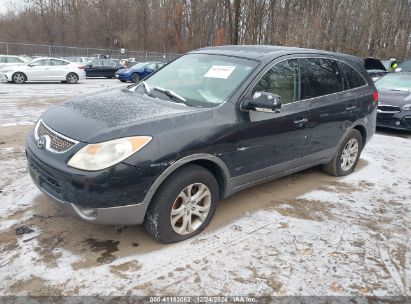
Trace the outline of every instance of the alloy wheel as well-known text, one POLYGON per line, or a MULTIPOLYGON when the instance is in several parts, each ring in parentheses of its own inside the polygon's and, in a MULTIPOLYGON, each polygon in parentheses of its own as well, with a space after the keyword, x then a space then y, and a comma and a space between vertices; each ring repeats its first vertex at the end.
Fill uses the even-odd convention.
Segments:
POLYGON ((21 84, 25 82, 25 78, 24 74, 20 73, 17 73, 13 75, 13 81, 16 83, 21 84))
POLYGON ((346 144, 342 152, 341 161, 341 168, 343 171, 347 171, 351 169, 355 163, 358 155, 359 149, 359 147, 357 139, 353 138, 351 138, 346 144))
POLYGON ((67 77, 67 82, 71 84, 73 84, 77 83, 78 79, 77 75, 76 75, 72 73, 70 73, 67 77))
POLYGON ((190 234, 198 229, 206 219, 210 210, 212 198, 211 193, 208 187, 201 183, 194 183, 183 189, 177 197, 172 205, 170 217, 171 225, 174 231, 179 234, 182 235, 190 234))

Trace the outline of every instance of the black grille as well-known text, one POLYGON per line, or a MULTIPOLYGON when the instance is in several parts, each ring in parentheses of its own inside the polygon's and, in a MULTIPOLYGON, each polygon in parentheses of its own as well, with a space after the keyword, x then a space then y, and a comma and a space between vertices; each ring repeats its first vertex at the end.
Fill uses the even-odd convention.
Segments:
POLYGON ((28 160, 30 171, 30 172, 38 181, 41 187, 48 192, 57 197, 61 197, 62 194, 61 187, 60 183, 54 178, 52 173, 45 169, 40 166, 37 163, 33 158, 29 157, 28 156, 28 160))
POLYGON ((41 121, 40 124, 37 130, 37 135, 40 139, 41 136, 48 135, 50 139, 50 148, 58 152, 64 152, 68 150, 75 145, 75 142, 70 141, 60 136, 44 125, 41 121))
POLYGON ((396 106, 383 105, 379 105, 378 108, 379 111, 384 112, 401 112, 401 108, 396 106))

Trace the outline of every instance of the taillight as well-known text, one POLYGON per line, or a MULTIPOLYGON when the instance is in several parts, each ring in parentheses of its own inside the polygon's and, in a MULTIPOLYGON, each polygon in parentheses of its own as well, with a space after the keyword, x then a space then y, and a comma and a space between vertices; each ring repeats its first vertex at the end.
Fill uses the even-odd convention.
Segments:
POLYGON ((379 98, 379 95, 378 91, 374 91, 373 94, 373 98, 374 102, 378 102, 379 98))
POLYGON ((86 67, 83 65, 77 67, 80 69, 84 69, 86 67))

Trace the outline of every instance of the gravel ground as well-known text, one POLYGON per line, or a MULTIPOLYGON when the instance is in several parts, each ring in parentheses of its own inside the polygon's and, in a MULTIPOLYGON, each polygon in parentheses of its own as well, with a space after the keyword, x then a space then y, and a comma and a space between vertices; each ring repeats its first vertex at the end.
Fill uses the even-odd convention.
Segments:
POLYGON ((16 85, 0 83, 0 295, 265 295, 284 296, 288 295, 379 296, 410 296, 411 268, 411 135, 397 132, 380 132, 373 138, 364 151, 355 173, 343 178, 334 178, 323 174, 319 168, 314 168, 243 191, 221 202, 209 228, 195 238, 177 244, 163 245, 151 240, 140 226, 114 227, 92 225, 79 221, 63 213, 61 209, 36 189, 28 176, 24 155, 24 138, 42 111, 51 105, 75 95, 88 93, 106 88, 126 85, 115 80, 99 79, 88 79, 77 85, 69 85, 57 83, 16 85))

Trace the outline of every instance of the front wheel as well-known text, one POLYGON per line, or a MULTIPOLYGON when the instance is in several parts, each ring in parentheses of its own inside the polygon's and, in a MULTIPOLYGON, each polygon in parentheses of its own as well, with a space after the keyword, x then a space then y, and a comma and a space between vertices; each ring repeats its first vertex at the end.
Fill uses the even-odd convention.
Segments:
POLYGON ((25 74, 20 72, 17 72, 12 75, 12 82, 18 84, 24 84, 27 80, 27 78, 25 74))
POLYGON ((141 80, 141 78, 137 73, 133 73, 132 76, 132 82, 137 83, 141 80))
POLYGON ((216 180, 210 171, 200 166, 194 165, 187 165, 173 173, 161 186, 151 202, 146 214, 144 225, 146 230, 156 239, 163 243, 172 243, 182 241, 198 234, 209 224, 215 212, 219 199, 219 189, 216 180))
POLYGON ((78 82, 79 78, 77 74, 73 73, 69 73, 66 77, 66 82, 70 84, 76 84, 78 82))
POLYGON ((359 160, 360 156, 363 146, 363 141, 361 133, 358 130, 354 129, 348 133, 338 147, 336 153, 330 163, 323 165, 323 170, 328 174, 335 176, 344 176, 349 174, 353 172, 359 160))

